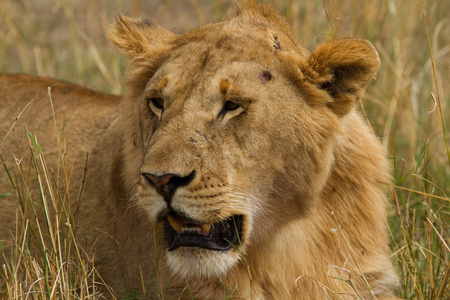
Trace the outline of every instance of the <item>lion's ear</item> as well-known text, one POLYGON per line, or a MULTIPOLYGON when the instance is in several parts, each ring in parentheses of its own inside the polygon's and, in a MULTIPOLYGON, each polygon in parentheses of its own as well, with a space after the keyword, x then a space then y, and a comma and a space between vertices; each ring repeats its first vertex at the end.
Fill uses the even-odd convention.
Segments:
POLYGON ((377 52, 372 44, 366 40, 355 38, 346 38, 330 42, 325 43, 317 47, 310 55, 307 62, 307 67, 303 70, 306 78, 309 82, 328 92, 334 101, 327 104, 331 110, 335 112, 338 116, 343 116, 352 110, 355 103, 363 94, 368 84, 374 77, 380 65, 380 61, 377 52))
POLYGON ((127 54, 132 59, 146 58, 157 55, 170 47, 170 43, 177 37, 177 35, 158 25, 155 25, 148 21, 143 19, 130 18, 123 15, 119 14, 108 32, 108 38, 127 54))

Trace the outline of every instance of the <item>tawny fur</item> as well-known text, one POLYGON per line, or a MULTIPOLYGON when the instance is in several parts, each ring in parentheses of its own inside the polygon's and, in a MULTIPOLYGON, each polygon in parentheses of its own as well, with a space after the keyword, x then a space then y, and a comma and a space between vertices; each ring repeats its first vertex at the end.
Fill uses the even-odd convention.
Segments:
MULTIPOLYGON (((89 91, 81 87, 49 79, 24 76, 0 76, 1 107, 0 114, 2 140, 23 107, 34 98, 15 126, 16 130, 1 146, 0 151, 8 166, 15 166, 14 156, 23 159, 23 167, 28 169, 29 157, 24 126, 36 135, 44 150, 47 162, 57 167, 58 147, 51 109, 46 89, 50 85, 59 129, 65 120, 66 155, 73 172, 70 182, 70 195, 77 195, 85 168, 85 157, 88 152, 88 170, 81 200, 76 205, 76 220, 87 249, 95 251, 95 263, 104 279, 116 292, 126 292, 145 285, 147 293, 156 294, 155 282, 160 281, 165 289, 164 299, 191 299, 186 282, 195 299, 222 299, 234 290, 232 299, 351 299, 358 297, 383 299, 391 297, 396 278, 389 256, 386 216, 387 201, 382 187, 390 180, 388 163, 380 145, 354 107, 379 68, 379 58, 373 46, 365 40, 352 38, 341 39, 320 45, 310 54, 298 44, 283 19, 271 7, 248 1, 240 5, 236 16, 225 21, 202 26, 180 36, 146 21, 119 16, 108 35, 129 57, 127 79, 128 93, 123 99, 89 91), (168 252, 162 223, 157 221, 168 209, 162 198, 141 174, 145 173, 186 175, 196 170, 195 179, 187 186, 178 189, 172 200, 173 208, 203 223, 214 223, 236 214, 245 215, 241 246, 223 253, 194 247, 168 252), (241 106, 236 110, 222 113, 224 101, 238 101, 241 106), (164 98, 164 111, 149 106, 149 98, 164 98), (157 257, 159 278, 155 280, 157 257), (353 286, 343 281, 338 277, 351 280, 353 286)), ((7 197, 2 200, 0 235, 3 245, 12 235, 17 204, 15 197, 7 197)), ((11 191, 9 180, 2 172, 0 184, 0 195, 11 191)))

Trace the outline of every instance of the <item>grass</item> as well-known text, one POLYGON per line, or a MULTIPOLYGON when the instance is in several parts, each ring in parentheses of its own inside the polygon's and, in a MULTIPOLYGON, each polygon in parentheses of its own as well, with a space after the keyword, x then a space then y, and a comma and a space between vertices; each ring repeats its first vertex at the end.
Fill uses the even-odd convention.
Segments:
MULTIPOLYGON (((21 208, 16 217, 22 224, 17 227, 13 241, 15 246, 8 252, 0 243, 0 251, 6 262, 0 271, 0 298, 5 299, 20 299, 30 297, 34 299, 73 299, 77 298, 90 299, 99 299, 98 286, 102 284, 93 265, 93 261, 81 247, 79 240, 75 237, 73 214, 70 210, 67 192, 63 187, 68 185, 59 181, 59 174, 47 166, 41 145, 27 128, 30 151, 31 170, 22 169, 22 158, 15 167, 8 167, 2 157, 2 164, 10 180, 16 196, 21 208), (38 192, 37 196, 32 195, 29 175, 37 182, 38 192), (61 212, 56 214, 51 212, 61 212)), ((69 168, 60 168, 65 171, 69 168)))
MULTIPOLYGON (((401 287, 397 292, 398 296, 408 299, 450 299, 450 239, 449 220, 450 154, 448 138, 450 97, 450 1, 408 0, 404 1, 384 0, 363 1, 351 0, 296 1, 274 0, 275 6, 286 15, 302 44, 310 50, 323 41, 349 35, 363 37, 373 42, 380 54, 382 66, 361 103, 375 133, 379 136, 391 159, 394 182, 387 189, 393 204, 388 221, 392 235, 393 259, 400 275, 401 287)), ((124 64, 114 46, 104 39, 104 30, 120 10, 131 16, 145 16, 176 32, 181 32, 205 22, 212 21, 232 11, 232 2, 227 0, 157 1, 135 1, 5 0, 0 3, 0 71, 14 73, 18 72, 58 78, 82 84, 94 89, 117 94, 122 92, 124 64)), ((18 246, 13 254, 14 260, 2 269, 0 277, 0 295, 7 299, 31 294, 36 298, 49 298, 57 294, 59 298, 98 298, 97 287, 101 284, 88 253, 83 252, 73 235, 69 212, 52 220, 44 213, 43 228, 28 226, 30 216, 18 215, 24 225, 15 238, 18 246), (49 241, 39 243, 41 231, 50 235, 49 241), (31 253, 37 250, 41 255, 35 260, 31 253), (27 249, 28 244, 38 249, 27 249)), ((34 150, 33 160, 38 182, 56 192, 50 196, 53 209, 57 209, 65 201, 65 193, 54 179, 39 150, 39 143, 29 134, 30 148, 34 150)), ((11 173, 19 201, 28 208, 36 207, 39 199, 31 199, 26 189, 25 178, 19 164, 11 173)), ((7 195, 0 191, 0 198, 7 195)))

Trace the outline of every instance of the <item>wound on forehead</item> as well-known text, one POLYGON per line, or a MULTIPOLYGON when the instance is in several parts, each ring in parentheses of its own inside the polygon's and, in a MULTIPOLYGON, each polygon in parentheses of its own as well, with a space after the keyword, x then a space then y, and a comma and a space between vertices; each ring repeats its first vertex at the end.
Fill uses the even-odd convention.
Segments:
POLYGON ((260 73, 259 77, 264 85, 266 83, 269 81, 273 78, 272 74, 268 71, 262 71, 264 72, 260 73))
POLYGON ((273 42, 274 42, 273 46, 275 50, 281 50, 281 44, 276 35, 273 35, 273 42))

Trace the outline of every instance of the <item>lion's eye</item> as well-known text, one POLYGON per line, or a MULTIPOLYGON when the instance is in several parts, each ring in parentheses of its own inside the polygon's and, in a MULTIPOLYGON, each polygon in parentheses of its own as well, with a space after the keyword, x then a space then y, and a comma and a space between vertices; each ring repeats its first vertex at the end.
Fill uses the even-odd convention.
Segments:
POLYGON ((243 106, 241 106, 241 105, 233 101, 227 101, 224 103, 223 110, 226 111, 233 111, 243 106))
POLYGON ((159 110, 163 110, 164 108, 164 99, 160 98, 150 98, 149 101, 150 106, 151 106, 159 110))

